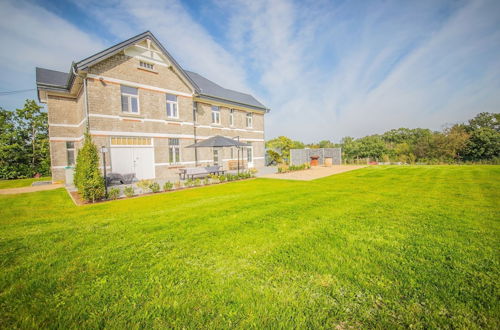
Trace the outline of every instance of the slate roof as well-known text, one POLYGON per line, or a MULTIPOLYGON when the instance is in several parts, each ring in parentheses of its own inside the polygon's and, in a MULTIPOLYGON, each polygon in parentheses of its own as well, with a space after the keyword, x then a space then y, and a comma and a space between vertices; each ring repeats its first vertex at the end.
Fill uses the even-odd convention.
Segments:
POLYGON ((224 88, 208 79, 196 73, 189 71, 185 70, 188 76, 196 83, 197 87, 197 92, 201 95, 214 98, 215 99, 227 100, 233 102, 260 108, 266 109, 266 107, 251 95, 228 89, 224 88))
POLYGON ((121 51, 125 48, 144 39, 149 38, 158 45, 169 60, 193 86, 197 94, 202 98, 237 105, 241 105, 260 110, 267 111, 268 109, 251 95, 224 88, 204 77, 196 73, 184 70, 180 66, 149 30, 104 50, 80 61, 72 64, 72 70, 68 73, 36 67, 36 78, 37 86, 46 89, 63 90, 68 90, 74 78, 73 68, 85 70, 90 66, 111 56, 121 51))
POLYGON ((66 88, 69 76, 69 73, 62 72, 54 70, 52 70, 36 67, 36 80, 37 84, 50 86, 62 88, 66 88))

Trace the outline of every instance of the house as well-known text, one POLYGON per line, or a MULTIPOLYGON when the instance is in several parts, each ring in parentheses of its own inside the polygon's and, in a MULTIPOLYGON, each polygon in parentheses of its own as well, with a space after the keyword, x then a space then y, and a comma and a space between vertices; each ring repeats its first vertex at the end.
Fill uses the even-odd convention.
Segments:
POLYGON ((71 64, 69 72, 62 72, 36 67, 36 79, 39 101, 47 105, 48 114, 51 163, 53 181, 69 181, 78 150, 82 144, 84 133, 88 131, 97 147, 106 147, 107 172, 134 173, 138 179, 165 178, 176 175, 179 168, 218 164, 227 169, 235 164, 236 159, 244 159, 244 167, 264 167, 264 115, 270 110, 251 95, 225 88, 198 74, 183 69, 155 37, 151 32, 147 31, 82 60, 71 64), (239 151, 235 148, 214 149, 210 148, 185 148, 190 145, 216 135, 236 138, 252 146, 239 151))

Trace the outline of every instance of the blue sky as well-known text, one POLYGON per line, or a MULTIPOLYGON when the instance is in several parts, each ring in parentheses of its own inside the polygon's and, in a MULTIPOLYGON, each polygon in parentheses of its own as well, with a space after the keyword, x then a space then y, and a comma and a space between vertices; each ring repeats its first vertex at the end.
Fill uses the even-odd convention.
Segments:
MULTIPOLYGON (((285 135, 308 142, 329 139, 337 141, 344 136, 358 137, 400 127, 426 127, 440 130, 444 125, 464 121, 483 111, 500 112, 500 0, 456 1, 423 0, 415 1, 388 0, 382 1, 289 1, 229 0, 177 1, 131 0, 43 1, 1 0, 0 5, 0 40, 2 47, 0 54, 0 92, 34 88, 34 67, 39 66, 68 72, 71 63, 146 30, 151 30, 183 67, 201 74, 225 87, 251 93, 273 110, 266 117, 266 138, 285 135)), ((25 98, 36 98, 35 91, 0 97, 0 106, 7 109, 22 107, 25 98)))

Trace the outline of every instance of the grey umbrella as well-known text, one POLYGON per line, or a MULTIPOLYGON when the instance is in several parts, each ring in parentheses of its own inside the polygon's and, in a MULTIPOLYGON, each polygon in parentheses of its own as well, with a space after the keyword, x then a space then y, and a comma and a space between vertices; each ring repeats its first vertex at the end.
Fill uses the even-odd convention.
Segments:
MULTIPOLYGON (((209 138, 200 142, 188 146, 185 148, 191 148, 210 147, 214 148, 227 147, 237 147, 238 149, 242 147, 248 147, 251 145, 239 141, 239 137, 238 135, 237 140, 217 135, 209 138)), ((240 173, 240 153, 238 150, 238 173, 240 173)))
POLYGON ((211 147, 249 147, 250 145, 246 143, 240 142, 240 141, 217 135, 219 136, 214 136, 200 142, 188 146, 185 148, 190 148, 211 147))

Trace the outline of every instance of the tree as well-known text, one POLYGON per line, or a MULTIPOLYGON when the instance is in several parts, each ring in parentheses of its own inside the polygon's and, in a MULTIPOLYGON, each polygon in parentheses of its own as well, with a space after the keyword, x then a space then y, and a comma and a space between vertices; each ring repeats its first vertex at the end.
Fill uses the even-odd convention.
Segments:
POLYGON ((287 137, 283 136, 280 136, 276 138, 266 142, 266 148, 270 150, 267 151, 269 157, 277 163, 285 162, 289 162, 290 158, 290 149, 304 149, 304 144, 299 141, 294 141, 287 137))
POLYGON ((104 179, 99 169, 99 158, 97 146, 92 141, 90 135, 86 132, 83 147, 78 151, 74 177, 74 183, 80 194, 85 200, 94 202, 103 198, 105 194, 104 179))
POLYGON ((48 133, 48 123, 47 114, 34 100, 26 100, 24 108, 13 111, 4 110, 0 108, 0 177, 6 179, 31 177, 37 173, 47 176, 50 172, 50 163, 48 133))
POLYGON ((479 113, 475 118, 469 120, 468 124, 464 125, 464 129, 470 136, 466 144, 463 149, 464 159, 472 161, 485 160, 489 160, 500 157, 500 114, 484 113, 479 113))

